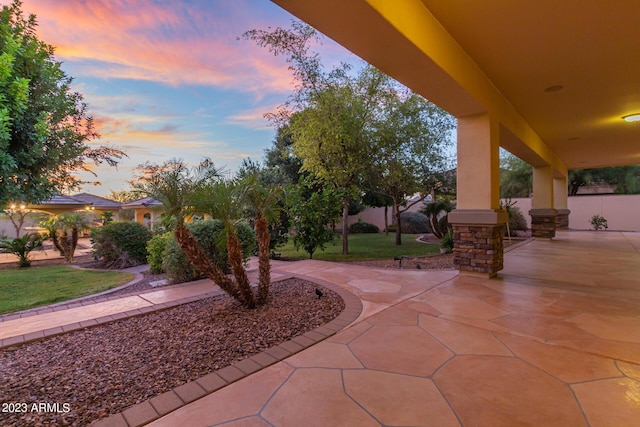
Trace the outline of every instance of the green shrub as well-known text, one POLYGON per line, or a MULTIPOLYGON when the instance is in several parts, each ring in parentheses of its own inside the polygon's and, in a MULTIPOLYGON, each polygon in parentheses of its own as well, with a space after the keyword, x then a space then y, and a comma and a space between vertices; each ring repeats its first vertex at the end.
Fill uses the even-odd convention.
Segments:
POLYGON ((608 225, 607 221, 604 217, 597 214, 592 217, 590 222, 592 226, 595 231, 604 230, 608 229, 608 225))
POLYGON ((377 233, 379 233, 379 229, 376 225, 365 222, 360 218, 359 218, 358 222, 351 224, 349 228, 349 233, 352 234, 377 233))
MULTIPOLYGON (((224 228, 222 222, 218 220, 199 220, 186 225, 213 262, 226 273, 230 273, 227 258, 226 240, 224 236, 224 228)), ((173 283, 180 283, 197 279, 202 277, 201 273, 193 267, 173 237, 171 237, 163 254, 164 261, 163 265, 167 278, 173 283)), ((254 255, 257 249, 257 243, 255 233, 251 227, 245 223, 239 223, 237 229, 238 237, 241 243, 244 261, 246 262, 250 256, 254 255)))
POLYGON ((28 233, 20 237, 13 239, 0 238, 0 253, 12 254, 18 256, 18 266, 21 268, 30 267, 31 261, 29 256, 31 252, 37 249, 42 249, 42 244, 43 240, 41 235, 37 233, 28 233))
POLYGON ((401 214, 401 228, 402 233, 410 234, 414 234, 427 233, 429 230, 429 224, 428 217, 421 213, 417 212, 405 212, 401 214))
POLYGON ((163 254, 163 267, 167 279, 172 283, 181 283, 195 280, 201 277, 200 273, 191 265, 187 257, 181 249, 172 234, 172 236, 168 239, 167 245, 163 254))
POLYGON ((151 273, 156 274, 162 273, 164 269, 163 263, 165 251, 172 236, 172 232, 163 233, 154 235, 147 243, 147 261, 150 267, 151 273))
POLYGON ((151 237, 150 231, 144 226, 136 222, 113 222, 91 232, 91 238, 94 256, 106 266, 110 268, 124 268, 147 263, 147 244, 151 237))
POLYGON ((448 253, 452 252, 454 248, 454 236, 453 229, 449 228, 447 232, 444 236, 441 241, 441 248, 445 249, 448 253))
POLYGON ((509 227, 512 232, 516 230, 527 231, 527 223, 526 219, 519 208, 520 207, 511 206, 509 210, 509 227))

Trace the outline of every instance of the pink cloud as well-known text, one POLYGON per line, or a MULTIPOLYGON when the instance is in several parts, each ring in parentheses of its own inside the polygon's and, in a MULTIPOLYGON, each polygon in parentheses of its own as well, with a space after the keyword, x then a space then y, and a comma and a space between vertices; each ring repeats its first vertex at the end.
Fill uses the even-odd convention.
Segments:
POLYGON ((250 11, 256 7, 243 1, 224 2, 225 8, 212 6, 210 1, 189 3, 173 0, 160 3, 149 0, 25 0, 23 10, 37 14, 40 38, 56 47, 56 56, 63 61, 75 61, 82 73, 93 77, 147 80, 174 85, 192 84, 217 86, 254 93, 258 96, 265 92, 290 92, 292 87, 292 76, 282 58, 275 58, 264 49, 255 46, 252 42, 235 39, 243 32, 252 28, 265 28, 268 24, 253 20, 250 11))

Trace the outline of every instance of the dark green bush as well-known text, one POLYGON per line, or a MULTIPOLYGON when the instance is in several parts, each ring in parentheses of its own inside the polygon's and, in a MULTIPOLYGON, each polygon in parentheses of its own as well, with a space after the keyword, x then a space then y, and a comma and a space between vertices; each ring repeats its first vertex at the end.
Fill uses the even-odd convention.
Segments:
MULTIPOLYGON (((200 220, 191 223, 187 226, 213 262, 226 273, 230 273, 227 258, 226 240, 224 236, 224 228, 222 222, 218 220, 200 220)), ((198 279, 202 277, 201 273, 193 267, 173 237, 171 237, 163 254, 164 261, 163 265, 167 278, 173 283, 180 283, 198 279)), ((257 244, 255 233, 251 227, 244 223, 239 223, 237 229, 239 239, 241 243, 243 255, 245 261, 256 252, 257 244)))
POLYGON ((106 266, 110 268, 124 268, 147 263, 147 244, 151 237, 150 231, 144 226, 136 222, 113 222, 91 232, 91 238, 94 256, 106 266))
POLYGON ((352 234, 377 233, 379 233, 379 229, 376 225, 365 222, 360 218, 358 222, 354 223, 349 226, 349 233, 352 234))
POLYGON ((608 223, 606 219, 602 216, 597 214, 591 218, 590 222, 592 226, 595 231, 604 230, 608 229, 608 223))
POLYGON ((512 232, 516 230, 527 231, 527 223, 526 219, 519 208, 520 207, 511 206, 509 209, 509 216, 510 214, 509 223, 509 227, 512 232))
POLYGON ((166 232, 161 234, 157 234, 152 237, 147 244, 147 261, 150 267, 151 273, 158 274, 163 272, 164 268, 163 264, 164 260, 164 255, 169 242, 172 238, 173 234, 172 232, 166 232))
POLYGON ((448 253, 452 252, 454 248, 454 235, 453 231, 450 227, 447 232, 444 236, 441 241, 441 248, 445 249, 448 253))
POLYGON ((401 214, 401 225, 402 233, 412 234, 416 234, 425 233, 429 232, 429 222, 427 216, 421 213, 417 212, 405 212, 401 214))

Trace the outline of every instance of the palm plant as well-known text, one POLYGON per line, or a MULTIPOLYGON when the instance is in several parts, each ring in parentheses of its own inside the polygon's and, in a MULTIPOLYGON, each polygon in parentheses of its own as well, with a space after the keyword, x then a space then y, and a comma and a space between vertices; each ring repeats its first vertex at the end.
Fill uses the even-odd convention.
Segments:
POLYGON ((241 297, 240 301, 248 308, 256 308, 256 298, 251 288, 248 277, 244 268, 241 245, 238 237, 236 225, 242 215, 243 203, 246 197, 247 186, 237 182, 226 180, 222 180, 215 182, 210 182, 206 185, 200 187, 194 200, 196 208, 199 212, 203 212, 223 222, 224 227, 228 258, 241 297))
POLYGON ((90 228, 89 226, 90 222, 85 215, 78 213, 73 213, 71 214, 65 214, 59 215, 59 220, 61 227, 61 233, 65 240, 64 239, 65 244, 63 245, 65 254, 65 258, 67 262, 72 263, 79 237, 79 233, 90 228))
POLYGON ((72 263, 79 237, 80 232, 89 229, 90 222, 84 214, 80 213, 73 213, 71 214, 62 214, 58 215, 40 223, 48 232, 48 237, 51 239, 54 246, 67 262, 72 263))
POLYGON ((65 253, 62 247, 58 238, 58 220, 56 216, 53 216, 46 220, 41 221, 39 225, 47 230, 48 234, 47 238, 52 241, 53 245, 60 255, 64 256, 65 253))
POLYGON ((18 264, 20 268, 31 266, 31 261, 29 257, 30 252, 37 249, 42 249, 42 237, 37 233, 28 233, 20 237, 12 239, 0 239, 0 253, 14 254, 19 257, 18 264))
POLYGON ((442 239, 445 235, 449 227, 447 221, 446 223, 446 216, 442 217, 445 219, 439 219, 438 217, 442 212, 449 213, 452 209, 451 204, 446 200, 438 200, 430 203, 420 210, 420 212, 427 216, 429 220, 432 232, 436 238, 442 239))
POLYGON ((254 173, 243 180, 245 203, 251 215, 255 221, 254 227, 256 232, 258 243, 259 273, 259 279, 257 300, 258 306, 266 303, 268 297, 270 284, 270 244, 269 221, 277 218, 279 211, 279 200, 281 199, 282 191, 280 187, 274 186, 265 186, 258 180, 258 176, 254 173))
POLYGON ((196 169, 190 169, 182 160, 172 159, 161 165, 147 163, 138 167, 139 176, 132 183, 133 189, 137 192, 153 198, 162 203, 162 210, 166 217, 171 217, 175 219, 174 235, 178 244, 189 260, 200 272, 210 278, 224 291, 232 297, 244 303, 244 298, 239 289, 208 256, 200 244, 185 224, 185 219, 194 213, 194 202, 196 194, 201 194, 202 189, 220 176, 219 172, 210 161, 205 160, 196 169))

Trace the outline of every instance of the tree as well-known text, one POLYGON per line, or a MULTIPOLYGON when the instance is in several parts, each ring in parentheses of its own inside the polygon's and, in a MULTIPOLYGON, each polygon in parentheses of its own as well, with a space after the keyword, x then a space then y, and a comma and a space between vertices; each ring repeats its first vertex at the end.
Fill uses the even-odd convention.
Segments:
POLYGON ((359 192, 359 188, 367 173, 371 169, 372 151, 372 142, 371 125, 382 96, 384 86, 388 83, 388 78, 371 67, 366 67, 354 78, 340 74, 336 81, 327 84, 325 88, 311 97, 309 107, 292 116, 290 125, 294 138, 294 151, 303 161, 302 170, 307 171, 330 184, 334 189, 342 194, 342 228, 343 254, 348 254, 348 219, 350 199, 359 192))
POLYGON ((148 163, 138 166, 137 175, 131 183, 134 190, 161 202, 164 213, 167 217, 175 218, 176 225, 174 231, 176 241, 191 263, 203 274, 211 279, 226 293, 246 306, 248 303, 236 284, 232 282, 220 268, 209 258, 204 250, 185 224, 185 219, 194 212, 194 204, 197 194, 205 186, 220 178, 220 171, 215 168, 212 162, 205 158, 197 168, 191 169, 181 160, 172 159, 161 165, 148 163))
POLYGON ((349 200, 356 192, 359 182, 363 178, 371 152, 369 148, 369 126, 383 92, 382 88, 389 78, 369 67, 365 67, 353 77, 346 63, 328 72, 324 71, 317 53, 310 53, 311 43, 318 38, 315 30, 305 24, 294 22, 290 30, 278 28, 269 31, 251 30, 241 36, 254 41, 260 46, 268 48, 274 55, 284 55, 295 78, 297 88, 289 100, 274 113, 266 116, 277 124, 288 124, 293 141, 293 153, 302 159, 302 171, 306 171, 327 182, 343 195, 343 253, 348 254, 348 214, 349 200))
POLYGON ((327 243, 333 240, 334 234, 329 225, 340 217, 341 196, 331 188, 326 187, 319 189, 314 187, 310 178, 304 180, 287 195, 287 202, 294 232, 293 241, 296 249, 303 248, 308 254, 311 260, 316 249, 323 249, 327 243))
POLYGON ((505 150, 501 150, 500 154, 501 176, 500 188, 501 198, 506 198, 529 197, 533 190, 532 166, 505 150))
MULTIPOLYGON (((269 31, 253 30, 242 35, 277 55, 284 55, 297 83, 295 92, 277 112, 266 115, 279 125, 286 124, 286 135, 291 137, 294 156, 302 161, 300 170, 323 180, 342 195, 342 216, 343 254, 348 254, 348 219, 350 203, 361 197, 365 179, 375 173, 377 183, 371 187, 393 198, 397 219, 408 196, 421 188, 420 177, 429 167, 433 168, 442 158, 438 149, 450 140, 450 132, 454 126, 453 118, 419 96, 399 89, 399 84, 372 66, 365 65, 354 74, 345 63, 327 72, 323 70, 318 53, 310 53, 310 47, 316 36, 315 30, 303 24, 294 23, 289 31, 279 28, 269 31), (381 184, 387 187, 380 191, 381 184)), ((395 239, 400 245, 400 226, 395 239)))
POLYGON ((23 236, 12 239, 0 239, 0 253, 15 254, 19 259, 18 264, 20 268, 30 267, 31 263, 29 256, 30 252, 37 249, 42 249, 42 237, 37 233, 28 233, 23 236))
POLYGON ((70 214, 65 214, 59 215, 59 219, 61 227, 61 233, 63 238, 65 253, 65 258, 67 262, 72 263, 79 237, 79 233, 89 229, 89 220, 83 214, 75 213, 70 214))
POLYGON ((391 199, 396 221, 396 230, 395 243, 400 246, 402 229, 401 214, 407 211, 414 205, 423 201, 427 194, 425 190, 433 170, 442 169, 446 162, 444 148, 451 143, 451 133, 455 126, 455 119, 438 107, 416 94, 390 83, 387 90, 375 123, 374 139, 375 145, 371 151, 374 158, 374 165, 370 170, 368 181, 372 187, 391 199), (420 193, 409 202, 409 197, 420 193))
POLYGON ((8 217, 14 227, 16 233, 16 237, 20 237, 20 233, 21 229, 24 224, 26 217, 29 212, 26 208, 24 204, 20 205, 12 204, 0 212, 8 217))
POLYGON ((259 269, 259 280, 257 300, 258 306, 266 303, 269 291, 270 283, 270 251, 271 237, 269 231, 269 222, 275 220, 279 217, 280 208, 279 203, 282 197, 282 191, 280 187, 274 186, 265 186, 260 182, 258 172, 243 179, 242 184, 245 188, 244 192, 245 202, 249 209, 251 217, 256 221, 254 227, 257 235, 258 245, 259 269))
POLYGON ((21 10, 22 1, 14 0, 11 5, 3 6, 0 14, 0 208, 15 200, 37 203, 50 197, 55 193, 74 188, 83 183, 74 172, 87 169, 86 162, 91 160, 98 164, 105 162, 114 167, 126 153, 107 146, 91 147, 86 143, 98 137, 81 94, 72 91, 70 87, 72 79, 62 71, 61 63, 54 60, 54 48, 36 37, 36 19, 34 15, 25 18, 21 10))
POLYGON ((216 182, 210 182, 200 187, 193 200, 196 211, 205 213, 223 222, 224 227, 228 257, 240 296, 239 300, 248 308, 256 308, 257 300, 251 288, 247 274, 243 264, 242 251, 236 225, 242 216, 244 206, 246 186, 236 181, 226 180, 220 180, 216 182))
MULTIPOLYGON (((275 212, 277 216, 268 218, 269 248, 270 254, 275 254, 276 248, 287 243, 289 230, 289 217, 285 205, 283 194, 283 189, 291 183, 287 177, 283 175, 277 166, 266 166, 248 159, 244 159, 235 177, 239 181, 249 180, 260 188, 273 188, 278 195, 270 206, 269 211, 275 212)), ((247 216, 251 221, 255 222, 254 214, 255 210, 248 206, 247 216)), ((250 200, 245 203, 250 205, 250 200)))
POLYGON ((380 189, 376 188, 374 183, 373 189, 371 189, 363 195, 363 203, 368 206, 373 207, 384 207, 384 227, 385 235, 388 235, 389 230, 388 217, 388 208, 393 205, 393 200, 387 195, 383 193, 380 189))
POLYGON ((434 200, 419 211, 428 217, 431 230, 435 237, 442 239, 448 231, 449 226, 446 218, 446 214, 452 210, 452 207, 449 201, 442 199, 444 200, 434 200), (445 217, 439 218, 439 217, 444 211, 445 217))
POLYGON ((286 124, 278 126, 275 140, 272 147, 265 150, 265 165, 269 170, 273 170, 278 182, 284 185, 291 184, 297 184, 302 176, 309 174, 301 170, 302 166, 302 159, 294 153, 293 146, 294 141, 289 126, 286 124))
POLYGON ((48 235, 56 249, 65 259, 70 264, 73 260, 78 241, 80 232, 89 229, 89 221, 84 214, 77 213, 61 214, 42 222, 40 225, 48 231, 48 235))
POLYGON ((616 194, 636 194, 640 193, 640 165, 633 166, 623 166, 606 168, 571 170, 569 172, 569 195, 576 195, 580 188, 593 184, 604 184, 612 186, 616 194))

